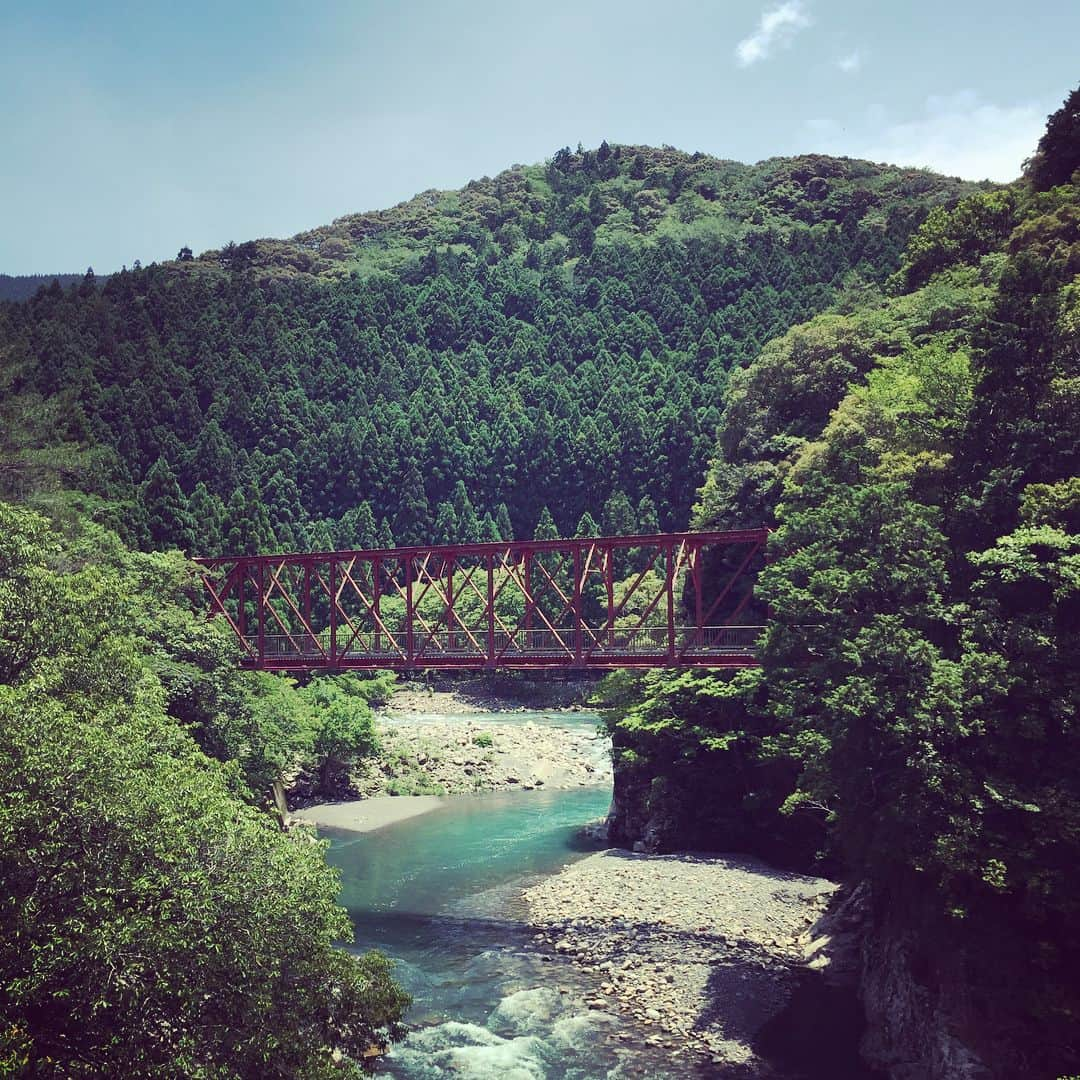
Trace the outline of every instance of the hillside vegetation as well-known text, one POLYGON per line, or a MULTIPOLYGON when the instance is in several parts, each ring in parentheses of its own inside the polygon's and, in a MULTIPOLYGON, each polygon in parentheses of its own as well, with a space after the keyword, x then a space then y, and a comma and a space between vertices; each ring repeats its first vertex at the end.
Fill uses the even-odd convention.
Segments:
POLYGON ((271 1058, 282 1076, 315 1077, 362 1069, 365 1049, 396 1034, 404 1002, 378 956, 353 960, 330 944, 346 927, 318 849, 277 832, 256 805, 290 762, 321 774, 371 750, 364 689, 325 678, 304 686, 236 671, 226 632, 199 619, 193 569, 173 548, 206 553, 770 523, 776 531, 757 616, 768 620, 760 669, 731 677, 694 672, 617 676, 607 689, 616 754, 616 829, 626 842, 761 851, 792 866, 817 861, 870 885, 869 955, 884 954, 879 983, 907 987, 914 1026, 897 1031, 867 993, 879 1063, 945 1076, 961 1042, 999 1077, 1065 1073, 1076 1059, 1076 876, 1080 814, 1076 655, 1079 618, 1080 202, 1076 127, 1055 116, 1024 181, 1006 188, 978 187, 919 171, 813 156, 745 166, 665 149, 603 146, 338 222, 289 241, 256 241, 38 294, 0 314, 0 610, 0 709, 7 770, 0 801, 3 919, 0 1069, 50 1075, 256 1076, 271 1058), (259 926, 251 971, 235 943, 259 926), (89 1052, 73 1045, 73 1022, 93 1034, 89 1052))
POLYGON ((713 441, 729 372, 750 361, 764 342, 845 297, 848 303, 892 274, 909 234, 934 207, 953 203, 972 187, 928 173, 823 157, 779 159, 750 167, 670 150, 603 146, 595 152, 560 151, 546 167, 517 168, 454 193, 428 193, 385 213, 350 217, 291 241, 244 244, 192 259, 42 291, 28 305, 0 308, 0 357, 11 394, 63 403, 53 414, 63 437, 114 451, 98 477, 99 492, 118 505, 112 522, 132 544, 212 553, 531 536, 546 506, 561 533, 572 533, 586 511, 601 529, 684 527, 713 441), (336 244, 341 261, 306 257, 336 244))
POLYGON ((24 301, 29 299, 42 288, 51 285, 54 280, 63 287, 78 283, 83 275, 70 273, 51 274, 11 275, 0 273, 0 301, 24 301))
POLYGON ((285 833, 261 806, 268 783, 299 764, 326 768, 362 753, 372 737, 370 709, 329 678, 300 691, 287 681, 239 673, 230 634, 197 611, 198 581, 179 553, 134 554, 86 518, 87 506, 52 501, 53 522, 25 507, 0 504, 0 848, 0 1076, 335 1077, 360 1074, 368 1052, 397 1034, 407 999, 392 982, 389 961, 375 953, 356 958, 339 947, 353 935, 347 913, 337 905, 338 880, 314 840, 285 833))
MULTIPOLYGON (((818 858, 872 885, 874 927, 888 971, 877 980, 893 995, 889 1010, 867 993, 880 1065, 915 1060, 928 1075, 958 1076, 967 1045, 993 1076, 1062 1075, 1077 1057, 1077 876, 1080 859, 1080 668, 1080 310, 1080 141, 1055 114, 1024 181, 933 212, 913 237, 885 297, 869 297, 852 311, 825 313, 774 340, 730 380, 716 446, 693 518, 698 526, 732 526, 748 513, 775 526, 771 563, 760 575, 759 598, 769 611, 760 669, 732 679, 696 673, 620 679, 609 687, 617 760, 617 825, 628 840, 642 835, 654 846, 750 847, 797 864, 818 858), (908 1030, 895 1019, 896 1001, 914 1001, 908 1030)), ((1080 103, 1077 90, 1061 112, 1075 119, 1080 103)))

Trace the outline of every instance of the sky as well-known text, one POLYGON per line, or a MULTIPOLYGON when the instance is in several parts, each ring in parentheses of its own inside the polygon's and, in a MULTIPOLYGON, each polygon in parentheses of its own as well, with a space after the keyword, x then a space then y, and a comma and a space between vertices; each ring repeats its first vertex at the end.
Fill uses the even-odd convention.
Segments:
POLYGON ((517 163, 544 161, 561 147, 612 142, 667 145, 747 162, 780 155, 821 152, 931 168, 970 179, 1012 180, 1039 139, 1046 119, 1080 80, 1080 4, 1072 0, 911 0, 888 4, 875 0, 652 0, 557 0, 527 5, 511 0, 375 3, 358 0, 83 3, 0 0, 0 273, 108 272, 133 263, 173 258, 184 244, 197 252, 262 236, 289 236, 346 214, 391 206, 429 188, 454 188, 517 163))

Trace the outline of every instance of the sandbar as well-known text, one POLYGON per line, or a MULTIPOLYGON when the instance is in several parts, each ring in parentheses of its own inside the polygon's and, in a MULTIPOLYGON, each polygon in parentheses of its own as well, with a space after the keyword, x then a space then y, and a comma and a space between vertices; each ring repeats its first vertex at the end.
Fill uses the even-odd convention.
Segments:
POLYGON ((368 832, 433 811, 445 803, 440 796, 426 795, 411 796, 376 796, 368 798, 315 805, 292 812, 290 818, 320 826, 356 832, 368 832))

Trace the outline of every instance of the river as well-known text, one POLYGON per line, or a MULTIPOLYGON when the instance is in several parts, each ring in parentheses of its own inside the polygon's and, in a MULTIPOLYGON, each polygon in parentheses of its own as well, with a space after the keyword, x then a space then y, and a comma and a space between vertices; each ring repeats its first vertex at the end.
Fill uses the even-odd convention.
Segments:
MULTIPOLYGON (((378 948, 397 961, 396 977, 415 999, 407 1019, 414 1032, 385 1059, 380 1076, 405 1078, 460 1077, 508 1080, 593 1080, 600 1077, 671 1076, 658 1052, 639 1046, 631 1030, 616 1017, 587 1008, 583 1000, 589 984, 570 964, 549 961, 532 948, 520 888, 600 845, 583 838, 581 826, 606 814, 611 799, 609 785, 570 789, 448 797, 438 809, 365 834, 321 829, 331 842, 329 860, 342 871, 342 898, 356 925, 358 949, 378 948)), ((592 729, 599 720, 595 714, 506 713, 470 714, 472 722, 540 724, 592 729)))
MULTIPOLYGON (((662 1078, 717 1076, 716 1068, 673 1059, 663 1048, 646 1045, 644 1033, 624 1017, 587 1006, 586 999, 595 995, 595 983, 573 965, 534 948, 521 890, 599 846, 582 836, 582 825, 607 813, 611 787, 600 785, 566 790, 543 790, 449 797, 436 810, 366 833, 321 829, 331 843, 328 858, 342 873, 342 898, 356 924, 356 949, 378 948, 396 961, 396 977, 415 1000, 407 1018, 412 1033, 381 1062, 379 1076, 397 1078, 461 1077, 482 1080, 597 1080, 627 1077, 662 1078)), ((490 723, 555 723, 577 728, 596 725, 592 714, 561 715, 492 713, 490 723)))

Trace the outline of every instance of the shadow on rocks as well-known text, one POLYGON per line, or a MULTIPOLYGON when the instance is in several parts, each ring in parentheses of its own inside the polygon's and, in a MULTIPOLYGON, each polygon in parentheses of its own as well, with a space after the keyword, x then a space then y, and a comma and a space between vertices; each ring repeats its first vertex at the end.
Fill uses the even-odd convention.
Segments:
POLYGON ((755 1052, 781 1075, 792 1080, 884 1080, 883 1074, 870 1069, 860 1060, 858 1049, 865 1024, 862 1008, 854 988, 829 985, 817 972, 803 970, 796 972, 796 985, 784 1009, 762 1027, 753 1044, 755 1052))

